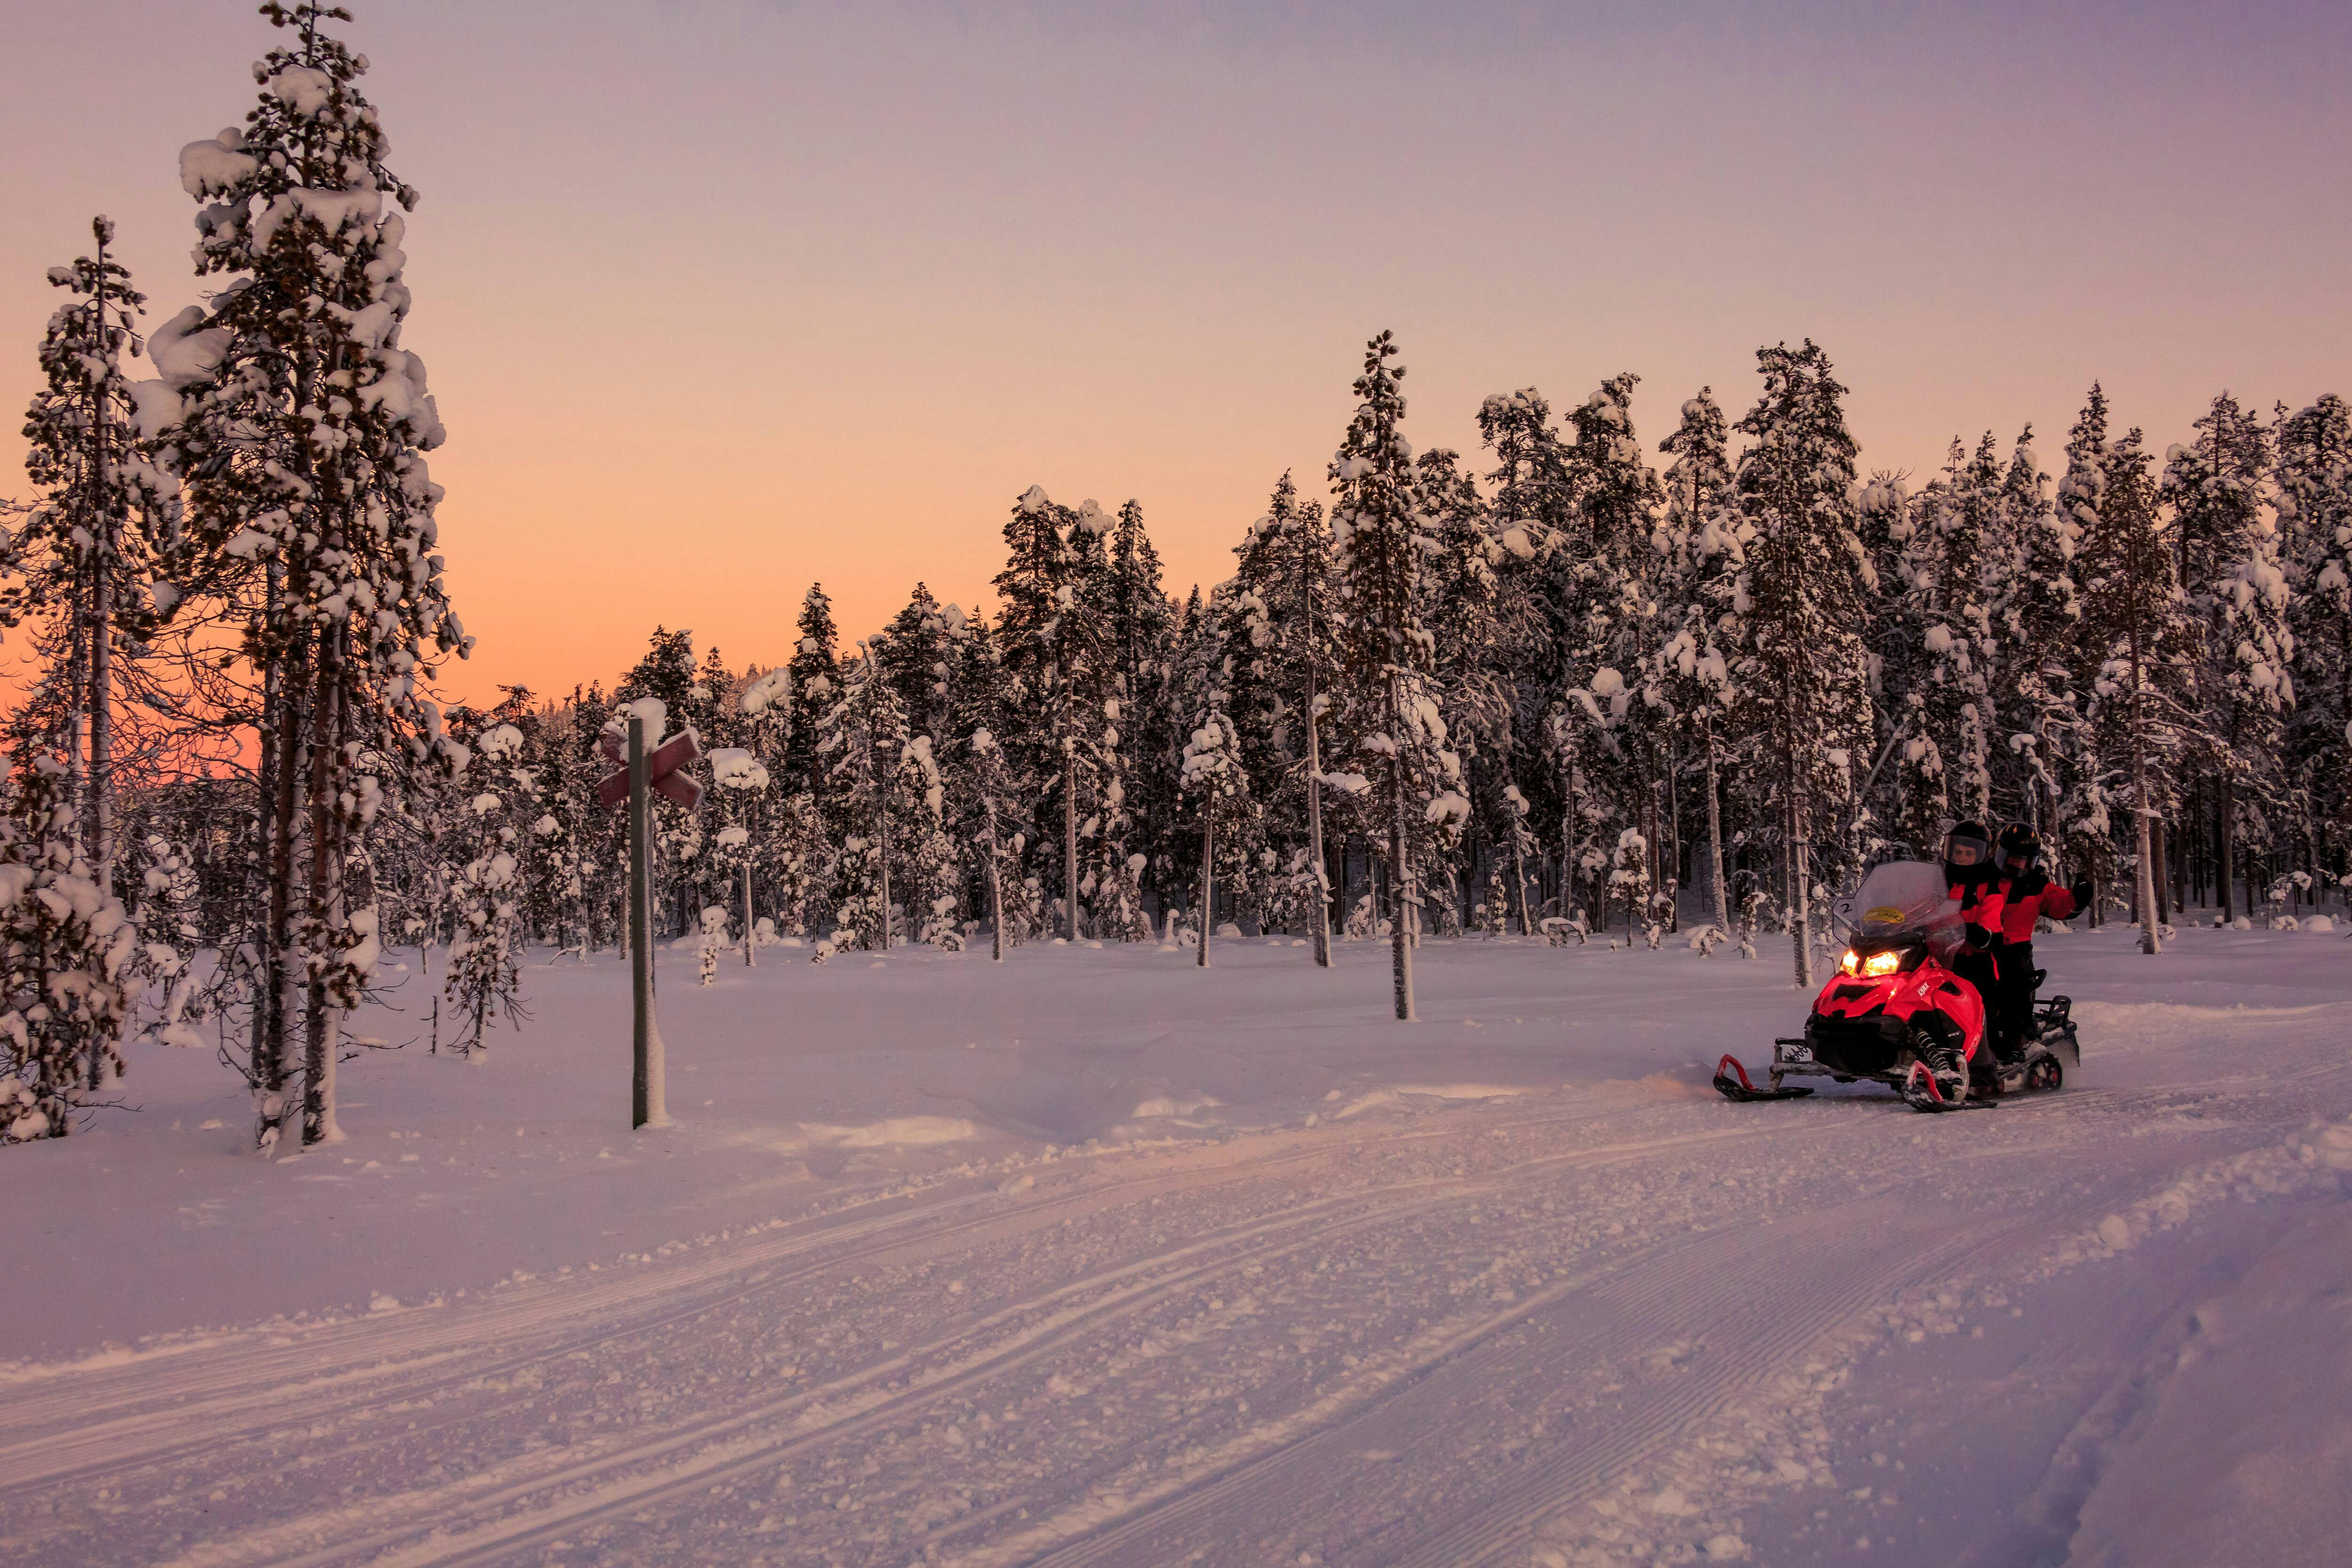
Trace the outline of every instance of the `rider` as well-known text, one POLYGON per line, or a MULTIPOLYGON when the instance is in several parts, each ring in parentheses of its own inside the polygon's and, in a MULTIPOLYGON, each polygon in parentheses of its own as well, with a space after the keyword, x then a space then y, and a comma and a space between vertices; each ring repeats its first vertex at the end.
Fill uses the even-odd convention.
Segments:
POLYGON ((2042 844, 2034 830, 2021 821, 2003 828, 1995 848, 2000 893, 2002 941, 1995 948, 1998 996, 1987 995, 1995 1021, 1993 1040, 1996 1055, 2011 1061, 2021 1053, 2032 1017, 2036 981, 2032 941, 2037 921, 2042 917, 2064 921, 2088 906, 2093 894, 2088 879, 2079 879, 2070 887, 2058 887, 2038 868, 2042 844))
POLYGON ((1992 1034, 1993 1004, 2000 987, 1995 952, 2002 941, 2002 884, 1993 860, 1993 842, 1982 823, 1971 821, 1958 823, 1947 833, 1942 848, 1942 867, 1950 897, 1958 903, 1966 932, 1964 946, 1954 956, 1948 967, 1960 978, 1973 986, 1985 1005, 1988 1037, 1992 1034))

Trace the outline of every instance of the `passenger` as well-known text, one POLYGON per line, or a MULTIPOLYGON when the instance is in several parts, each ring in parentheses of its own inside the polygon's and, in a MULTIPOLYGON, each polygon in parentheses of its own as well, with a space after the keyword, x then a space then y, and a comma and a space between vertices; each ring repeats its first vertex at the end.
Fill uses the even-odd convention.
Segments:
POLYGON ((2021 822, 2002 829, 1997 846, 2002 939, 1994 951, 1998 998, 1990 997, 1995 1054, 2003 1061, 2013 1061, 2021 1056, 2032 1024, 2036 986, 2032 939, 2038 919, 2067 920, 2089 905, 2093 891, 2086 878, 2068 887, 2056 886, 2038 867, 2042 846, 2036 831, 2021 822))

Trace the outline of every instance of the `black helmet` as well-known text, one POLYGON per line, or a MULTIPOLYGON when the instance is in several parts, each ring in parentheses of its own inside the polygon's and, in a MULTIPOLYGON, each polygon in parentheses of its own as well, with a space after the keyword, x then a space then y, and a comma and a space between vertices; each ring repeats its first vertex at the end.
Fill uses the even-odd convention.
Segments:
POLYGON ((2001 830, 1997 844, 1999 863, 2006 868, 2013 863, 2019 870, 2031 869, 2040 858, 2042 847, 2039 835, 2030 825, 2015 821, 2001 830))
POLYGON ((1981 868, 1990 865, 1992 848, 1991 837, 1981 823, 1969 821, 1958 823, 1947 832, 1942 848, 1942 859, 1946 866, 1954 870, 1981 868))

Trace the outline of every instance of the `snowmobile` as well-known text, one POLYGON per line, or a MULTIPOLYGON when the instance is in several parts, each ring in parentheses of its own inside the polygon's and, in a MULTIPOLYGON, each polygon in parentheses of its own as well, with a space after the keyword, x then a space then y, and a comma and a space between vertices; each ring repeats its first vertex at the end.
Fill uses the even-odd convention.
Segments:
POLYGON ((1976 989, 1948 966, 1966 936, 1958 904, 1950 898, 1940 867, 1926 862, 1889 862, 1871 871, 1853 897, 1836 901, 1832 913, 1849 935, 1838 970, 1817 996, 1801 1038, 1776 1040, 1764 1089, 1757 1087, 1734 1054, 1722 1057, 1714 1082, 1733 1101, 1797 1098, 1812 1093, 1811 1085, 1787 1085, 1789 1078, 1813 1076, 1846 1082, 1866 1080, 1888 1083, 1916 1110, 1935 1112, 1990 1105, 2007 1092, 2057 1090, 2081 1058, 2070 998, 2059 995, 2035 1003, 2027 1039, 2014 1061, 1998 1060, 1986 1036, 1986 1008, 1976 989))

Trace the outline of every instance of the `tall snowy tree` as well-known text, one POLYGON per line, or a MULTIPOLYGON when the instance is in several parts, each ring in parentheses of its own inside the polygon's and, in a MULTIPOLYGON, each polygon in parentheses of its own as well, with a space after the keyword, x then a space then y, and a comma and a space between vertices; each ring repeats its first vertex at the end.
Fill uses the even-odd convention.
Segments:
POLYGON ((285 1117, 295 1010, 301 1011, 302 1134, 306 1145, 336 1137, 333 1078, 341 1021, 365 985, 373 915, 354 905, 344 876, 380 801, 358 761, 369 750, 410 768, 445 766, 437 712, 423 695, 435 660, 470 646, 444 591, 433 511, 441 496, 422 456, 444 437, 421 361, 400 344, 412 298, 403 278, 405 214, 417 197, 385 167, 383 123, 357 86, 366 63, 325 27, 350 17, 339 6, 269 2, 261 13, 292 37, 255 68, 262 90, 245 124, 182 151, 182 183, 200 204, 198 271, 224 280, 208 310, 195 307, 171 324, 159 363, 218 360, 210 374, 189 382, 180 409, 145 411, 173 444, 188 484, 191 531, 201 549, 253 564, 263 584, 242 649, 265 689, 260 727, 270 904, 260 936, 264 976, 256 1049, 258 1145, 274 1147, 285 1117))
POLYGON ((1704 862, 1706 891, 1714 924, 1727 932, 1730 923, 1722 814, 1720 736, 1730 718, 1736 690, 1729 673, 1730 624, 1749 533, 1733 496, 1727 423, 1708 387, 1682 405, 1680 426, 1662 442, 1660 451, 1673 459, 1662 479, 1666 503, 1662 521, 1658 595, 1658 679, 1676 724, 1698 741, 1707 836, 1704 862))
POLYGON ((2260 420, 2223 392, 2197 423, 2198 440, 2168 453, 2159 495, 2170 508, 2180 580, 2203 636, 2198 687, 2207 738, 2198 760, 2215 789, 2214 827, 2222 917, 2231 917, 2241 839, 2250 834, 2258 844, 2269 839, 2267 808, 2284 793, 2281 769, 2286 716, 2294 700, 2289 582, 2279 559, 2276 526, 2267 512, 2271 442, 2260 420))
POLYGON ((2306 845, 2315 878, 2323 873, 2322 856, 2342 857, 2352 845, 2352 407, 2333 392, 2292 415, 2280 409, 2277 428, 2276 489, 2282 562, 2290 576, 2290 627, 2295 638, 2298 711, 2289 756, 2305 821, 2306 845))
POLYGON ((2142 951, 2158 953, 2161 919, 2155 877, 2153 821, 2170 787, 2161 778, 2185 751, 2197 717, 2192 706, 2199 630, 2179 581, 2177 559, 2158 522, 2158 495, 2139 430, 2134 429, 2101 455, 2098 502, 2094 510, 2079 489, 2069 492, 2085 523, 2081 555, 2086 643, 2102 661, 2093 682, 2094 720, 2106 735, 2103 753, 2119 763, 2134 820, 2135 915, 2142 927, 2142 951))
POLYGON ((1297 913, 1309 931, 1314 962, 1330 967, 1329 884, 1325 838, 1323 781, 1325 710, 1328 705, 1332 582, 1329 536, 1319 502, 1300 502, 1291 474, 1285 473, 1270 497, 1267 513, 1254 524, 1238 552, 1243 623, 1236 631, 1247 645, 1244 657, 1257 682, 1274 697, 1275 750, 1283 758, 1284 785, 1303 805, 1306 869, 1314 881, 1313 895, 1297 913), (1298 735, 1294 755, 1287 720, 1295 717, 1298 735))
POLYGON ((1412 912, 1421 899, 1412 854, 1414 799, 1425 800, 1428 821, 1447 831, 1459 824, 1444 752, 1443 721, 1427 688, 1434 660, 1433 640, 1420 621, 1420 564, 1429 547, 1429 517, 1411 446, 1401 431, 1407 402, 1400 388, 1405 367, 1389 365, 1400 350, 1385 330, 1367 344, 1362 372, 1352 385, 1359 405, 1328 472, 1334 497, 1331 519, 1339 596, 1336 621, 1350 686, 1349 723, 1360 753, 1381 777, 1389 852, 1393 1003, 1398 1019, 1415 1018, 1412 967, 1412 912))
POLYGON ((823 717, 839 699, 837 635, 829 599, 821 584, 812 584, 804 597, 797 622, 798 636, 787 666, 791 689, 790 737, 782 776, 786 790, 823 795, 825 770, 815 753, 823 717))
POLYGON ((168 414, 171 394, 155 383, 131 383, 121 359, 142 347, 134 327, 144 298, 112 256, 113 225, 100 216, 92 222, 93 252, 49 273, 49 281, 74 297, 52 315, 38 353, 46 385, 31 402, 25 426, 28 475, 42 494, 16 538, 15 559, 24 575, 0 591, 0 624, 15 624, 30 612, 49 617, 42 641, 49 656, 45 682, 53 711, 85 852, 101 884, 112 882, 116 715, 123 695, 116 666, 117 647, 140 651, 158 612, 175 603, 177 590, 153 580, 158 556, 175 547, 176 481, 150 460, 141 431, 148 408, 168 414))
POLYGON ((1752 533, 1741 597, 1749 607, 1742 620, 1741 680, 1767 695, 1759 727, 1780 788, 1795 981, 1810 988, 1812 975, 1813 833, 1830 801, 1851 792, 1851 757, 1871 738, 1867 648, 1864 639, 1870 571, 1856 529, 1853 502, 1857 445, 1846 427, 1841 402, 1846 390, 1833 379, 1828 356, 1809 340, 1794 351, 1783 344, 1758 350, 1764 392, 1738 428, 1756 443, 1739 458, 1735 486, 1752 533))

